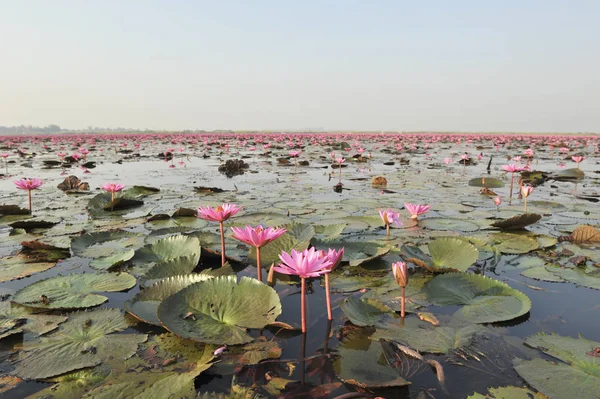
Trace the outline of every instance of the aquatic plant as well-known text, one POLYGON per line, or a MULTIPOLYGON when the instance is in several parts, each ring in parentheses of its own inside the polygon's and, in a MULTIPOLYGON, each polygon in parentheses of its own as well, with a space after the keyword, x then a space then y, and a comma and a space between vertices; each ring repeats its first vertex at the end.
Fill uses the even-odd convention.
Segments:
POLYGON ((265 228, 261 225, 256 227, 248 226, 244 228, 232 227, 233 234, 233 238, 252 246, 256 249, 257 267, 257 272, 258 280, 262 282, 261 256, 260 253, 260 248, 266 245, 278 238, 287 231, 285 228, 277 228, 271 227, 265 228))
POLYGON ((392 264, 392 270, 394 278, 398 284, 401 288, 401 317, 404 318, 405 316, 405 299, 406 301, 405 289, 408 284, 409 277, 408 274, 407 266, 405 262, 396 262, 392 264))
POLYGON ((399 213, 394 211, 390 209, 379 209, 379 214, 386 228, 386 236, 390 237, 390 225, 394 225, 396 227, 401 227, 402 223, 399 213))
POLYGON ((103 185, 100 187, 106 191, 111 193, 111 202, 114 202, 115 198, 115 192, 119 192, 123 190, 126 186, 122 184, 114 183, 107 183, 103 185))
POLYGON ((518 173, 524 170, 525 170, 525 168, 519 165, 510 163, 512 164, 504 165, 502 166, 503 170, 508 173, 509 171, 511 174, 510 190, 509 197, 509 205, 513 204, 512 203, 512 198, 514 182, 514 173, 516 172, 518 173))
POLYGON ((35 178, 32 179, 26 178, 14 181, 14 183, 18 189, 24 190, 28 190, 28 208, 31 215, 32 211, 32 193, 31 195, 32 190, 38 189, 43 185, 43 181, 39 179, 35 178))
POLYGON ((206 207, 198 207, 196 217, 206 220, 219 223, 221 240, 221 261, 223 267, 226 262, 224 229, 223 222, 238 213, 242 208, 235 204, 225 203, 220 206, 218 206, 214 209, 208 206, 206 207))
POLYGON ((328 320, 333 320, 331 303, 330 292, 330 288, 329 273, 333 271, 341 262, 343 258, 344 254, 344 248, 342 247, 341 249, 337 250, 329 248, 327 252, 322 251, 322 256, 327 258, 333 264, 329 267, 329 271, 324 276, 325 280, 326 300, 328 320))
POLYGON ((586 158, 583 156, 572 156, 571 159, 575 162, 577 163, 577 168, 579 169, 580 167, 580 163, 586 158))
POLYGON ((304 334, 307 330, 306 323, 306 278, 316 277, 329 272, 333 264, 329 257, 325 257, 321 251, 317 251, 313 246, 312 248, 299 252, 292 248, 290 255, 284 251, 279 256, 281 263, 279 266, 275 266, 274 270, 279 273, 290 275, 295 275, 301 278, 301 319, 302 331, 304 334))
POLYGON ((408 203, 404 203, 405 208, 411 215, 411 219, 416 220, 418 220, 418 216, 424 214, 430 210, 430 205, 424 205, 408 203))
POLYGON ((533 186, 529 185, 523 185, 521 188, 521 193, 524 199, 524 212, 527 213, 527 199, 529 195, 533 192, 533 186))

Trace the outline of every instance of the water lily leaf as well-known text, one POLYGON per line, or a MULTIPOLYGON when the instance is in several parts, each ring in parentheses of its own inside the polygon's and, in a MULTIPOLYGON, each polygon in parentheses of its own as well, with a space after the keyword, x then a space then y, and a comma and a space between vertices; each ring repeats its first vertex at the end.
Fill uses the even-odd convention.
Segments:
POLYGON ((555 180, 562 181, 582 180, 585 176, 585 173, 581 169, 577 168, 568 168, 570 169, 565 169, 558 172, 550 176, 550 178, 555 180))
POLYGON ((110 193, 103 192, 96 195, 96 196, 89 200, 87 208, 90 215, 93 216, 99 216, 104 215, 108 212, 124 210, 143 205, 143 201, 140 200, 127 198, 123 196, 116 196, 113 201, 110 193))
POLYGON ((385 357, 380 343, 362 337, 347 340, 341 343, 338 349, 339 357, 334 361, 333 366, 337 375, 343 382, 363 388, 378 388, 410 385, 410 382, 401 377, 396 369, 392 368, 385 357), (351 342, 357 339, 363 340, 362 343, 351 342))
POLYGON ((118 253, 111 256, 94 259, 90 261, 90 266, 95 269, 102 270, 108 270, 115 267, 119 266, 133 258, 135 251, 131 249, 124 252, 118 253))
POLYGON ((147 340, 146 334, 112 334, 110 333, 122 331, 128 327, 121 311, 117 309, 100 309, 89 312, 79 312, 71 314, 68 321, 60 325, 58 330, 51 334, 23 344, 22 350, 18 352, 14 374, 25 379, 41 379, 63 374, 70 371, 95 366, 110 358, 124 360, 130 357, 136 352, 138 344, 147 340))
POLYGON ((89 370, 81 370, 68 373, 64 375, 52 378, 46 381, 54 382, 55 384, 36 393, 27 397, 27 399, 78 399, 82 398, 84 394, 105 380, 109 373, 107 369, 103 368, 97 368, 89 370))
POLYGON ((433 353, 448 354, 456 349, 469 346, 472 342, 475 334, 485 331, 485 328, 476 324, 469 324, 465 326, 445 326, 433 327, 415 319, 407 319, 404 325, 394 325, 387 328, 380 329, 370 338, 374 340, 383 339, 393 340, 425 353, 433 353))
POLYGON ((45 334, 57 328, 59 324, 67 320, 67 316, 53 315, 49 315, 41 313, 35 313, 32 309, 12 303, 8 301, 4 301, 0 303, 0 325, 3 325, 0 329, 1 338, 22 332, 35 337, 45 334))
POLYGON ((519 387, 513 386, 507 386, 505 387, 493 388, 489 388, 488 393, 484 394, 475 393, 467 397, 466 399, 547 399, 547 397, 540 393, 532 391, 526 388, 519 387))
POLYGON ((32 275, 49 269, 56 265, 56 261, 48 262, 39 262, 33 261, 24 254, 20 253, 16 255, 0 258, 0 282, 3 282, 18 279, 32 275))
POLYGON ((535 223, 539 221, 542 216, 534 213, 525 213, 523 214, 514 216, 507 219, 502 220, 492 223, 490 226, 499 228, 503 230, 518 230, 522 229, 527 226, 535 223))
MULTIPOLYGON (((297 223, 284 226, 288 231, 274 241, 261 248, 261 265, 264 266, 280 262, 279 255, 284 251, 290 253, 292 249, 299 251, 306 250, 315 234, 314 226, 297 223)), ((256 261, 256 251, 253 246, 250 250, 250 259, 256 261)))
POLYGON ((269 226, 281 226, 293 223, 293 221, 288 217, 281 214, 275 213, 251 213, 237 216, 232 220, 232 226, 244 226, 249 225, 254 226, 258 225, 269 226))
POLYGON ((343 232, 347 225, 346 223, 342 223, 338 224, 320 225, 315 225, 314 227, 316 235, 314 236, 318 239, 322 241, 334 240, 339 238, 339 237, 343 232))
POLYGON ((500 188, 504 187, 504 182, 501 180, 493 178, 487 177, 482 177, 478 178, 474 178, 468 181, 469 186, 478 187, 496 188, 500 188))
POLYGON ((253 339, 245 332, 245 328, 262 328, 268 324, 272 323, 281 312, 281 305, 278 294, 270 287, 254 279, 243 277, 238 283, 235 276, 226 276, 211 279, 191 285, 174 294, 165 300, 159 305, 158 312, 159 319, 166 328, 180 337, 208 343, 223 344, 239 344, 248 342, 253 339))
POLYGON ((158 306, 165 299, 186 287, 194 283, 200 282, 214 277, 207 274, 192 273, 184 276, 173 276, 157 282, 148 288, 144 289, 124 304, 125 310, 137 318, 147 323, 157 325, 161 325, 157 315, 158 306))
POLYGON ((537 348, 561 362, 551 362, 541 359, 526 360, 516 359, 514 363, 516 370, 532 387, 551 398, 567 398, 571 397, 586 398, 600 397, 600 357, 593 355, 600 346, 600 342, 591 341, 581 337, 577 339, 553 334, 549 335, 542 333, 526 338, 525 344, 531 347, 537 348))
POLYGON ((0 205, 0 214, 1 216, 8 215, 28 215, 30 214, 28 209, 22 208, 16 205, 0 205))
POLYGON ((580 225, 568 236, 564 236, 560 237, 560 241, 567 241, 571 242, 575 244, 590 243, 600 243, 600 230, 588 225, 580 225))
POLYGON ((195 255, 190 255, 186 256, 182 256, 157 263, 146 272, 142 277, 143 285, 145 286, 149 286, 160 280, 169 277, 181 275, 188 275, 197 267, 197 263, 195 260, 195 255))
POLYGON ((38 281, 18 291, 14 296, 12 300, 17 303, 31 307, 49 309, 80 309, 100 305, 109 299, 94 292, 114 292, 126 290, 133 287, 137 281, 134 277, 126 273, 115 274, 109 273, 102 274, 73 274, 65 276, 60 276, 38 281))
POLYGON ((433 264, 434 269, 449 269, 461 271, 465 271, 478 260, 478 250, 472 245, 469 242, 453 238, 439 238, 429 243, 428 247, 433 264))
POLYGON ((71 249, 75 255, 90 258, 96 258, 107 257, 122 253, 124 249, 132 249, 141 244, 143 237, 137 234, 120 230, 114 230, 112 231, 104 231, 84 234, 72 240, 71 245, 71 249))
POLYGON ((553 282, 564 282, 565 280, 549 271, 546 267, 542 266, 538 266, 540 267, 535 267, 525 270, 521 274, 522 276, 538 280, 553 282))
POLYGON ((381 324, 385 320, 398 317, 394 311, 386 305, 376 299, 352 297, 347 297, 340 303, 340 307, 344 313, 345 316, 354 324, 358 326, 376 326, 381 324))
POLYGON ((490 236, 491 243, 501 252, 505 254, 522 254, 527 253, 539 248, 539 244, 537 240, 523 235, 512 234, 508 233, 498 233, 490 236))
POLYGON ((282 350, 276 341, 269 341, 264 337, 260 337, 257 341, 246 344, 241 349, 243 352, 240 357, 236 359, 236 364, 251 365, 257 364, 260 362, 267 359, 276 359, 282 356, 282 350))
POLYGON ((137 250, 135 255, 132 259, 134 265, 131 270, 133 274, 138 275, 144 274, 157 262, 170 260, 184 256, 192 256, 193 261, 198 264, 200 257, 201 249, 199 239, 194 237, 179 235, 175 235, 158 240, 137 250))
POLYGON ((595 269, 589 272, 577 267, 569 268, 571 267, 547 267, 547 270, 556 276, 574 284, 581 286, 600 290, 600 269, 595 269))
POLYGON ((479 230, 480 226, 476 223, 469 221, 460 219, 446 218, 427 218, 419 221, 419 225, 424 228, 434 230, 448 230, 464 232, 471 232, 479 230))
POLYGON ((128 189, 123 191, 121 195, 125 198, 130 199, 138 199, 143 198, 149 195, 155 194, 160 192, 160 189, 152 187, 146 186, 141 186, 135 185, 128 189))
POLYGON ((428 297, 432 303, 444 306, 465 305, 453 316, 472 323, 489 323, 510 320, 525 314, 531 309, 531 301, 525 294, 508 286, 504 283, 484 276, 464 273, 452 273, 437 276, 426 286, 428 297))

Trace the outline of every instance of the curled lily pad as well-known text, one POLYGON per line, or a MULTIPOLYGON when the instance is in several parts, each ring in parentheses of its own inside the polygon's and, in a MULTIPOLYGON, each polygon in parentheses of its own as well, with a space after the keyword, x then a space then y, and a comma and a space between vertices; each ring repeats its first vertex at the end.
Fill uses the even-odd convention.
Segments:
POLYGON ((537 222, 541 219, 541 215, 533 213, 523 213, 525 214, 518 215, 499 221, 492 223, 491 226, 499 228, 503 230, 518 230, 522 229, 527 226, 533 224, 537 222))
POLYGON ((526 360, 516 359, 514 363, 514 367, 521 377, 532 387, 551 398, 595 398, 600 397, 600 357, 591 355, 600 347, 600 342, 591 341, 582 337, 578 338, 565 337, 555 334, 548 335, 542 333, 526 338, 525 344, 538 349, 560 361, 558 362, 551 362, 541 359, 526 360))
POLYGON ((134 277, 126 273, 115 274, 109 273, 102 274, 73 274, 65 276, 60 276, 38 281, 18 291, 13 298, 14 302, 31 307, 49 309, 81 309, 99 305, 108 300, 105 296, 97 294, 95 292, 113 292, 126 290, 132 288, 137 281, 134 277))
POLYGON ((403 245, 402 251, 407 261, 411 262, 432 272, 459 271, 465 271, 477 261, 479 256, 478 251, 470 242, 456 238, 448 237, 444 237, 434 240, 428 244, 428 250, 431 256, 427 255, 416 246, 403 245))
POLYGON ((143 205, 143 201, 135 199, 127 198, 123 196, 115 197, 113 201, 110 193, 99 193, 88 202, 88 212, 93 216, 97 216, 106 215, 108 212, 124 210, 136 207, 143 205))
POLYGON ((531 308, 531 301, 526 295, 497 280, 479 275, 463 273, 452 273, 436 276, 427 286, 427 292, 429 299, 433 304, 445 306, 464 305, 457 313, 453 316, 472 323, 491 323, 510 320, 528 313, 531 308))
POLYGON ((89 312, 79 312, 71 314, 68 321, 62 324, 56 332, 33 341, 24 343, 22 350, 18 352, 14 374, 25 379, 37 379, 46 378, 58 375, 74 370, 95 366, 110 358, 124 360, 130 357, 136 352, 138 344, 144 342, 148 337, 144 334, 110 334, 122 331, 128 327, 121 311, 117 309, 101 309, 89 312))
POLYGON ((277 316, 281 313, 281 305, 278 294, 271 287, 254 279, 243 277, 238 283, 235 276, 228 276, 215 278, 193 284, 167 298, 159 305, 158 312, 159 319, 166 328, 180 337, 208 343, 223 344, 239 344, 248 342, 253 339, 246 333, 245 328, 262 328, 275 321, 277 316))
POLYGON ((180 235, 175 235, 158 240, 137 250, 135 256, 131 259, 135 266, 130 270, 136 275, 145 274, 155 263, 170 260, 184 256, 192 256, 192 260, 197 264, 200 258, 201 248, 198 238, 180 235))
POLYGON ((561 236, 558 241, 568 241, 576 244, 589 243, 600 243, 600 230, 591 226, 587 225, 579 225, 569 236, 561 236))
POLYGON ((125 310, 137 318, 149 324, 160 325, 157 313, 158 307, 162 301, 175 293, 192 284, 203 281, 213 277, 209 275, 192 273, 184 276, 173 276, 157 282, 148 288, 144 289, 124 304, 125 310))

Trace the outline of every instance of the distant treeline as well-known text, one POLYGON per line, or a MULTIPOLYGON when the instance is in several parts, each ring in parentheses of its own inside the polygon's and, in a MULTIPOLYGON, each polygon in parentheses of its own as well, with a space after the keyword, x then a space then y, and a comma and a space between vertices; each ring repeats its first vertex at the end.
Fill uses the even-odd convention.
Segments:
POLYGON ((111 132, 115 133, 120 132, 130 132, 139 131, 141 130, 118 127, 114 128, 95 127, 91 126, 85 129, 78 129, 76 130, 62 129, 59 125, 52 124, 42 127, 29 125, 11 126, 0 126, 0 134, 19 134, 23 133, 30 134, 47 134, 54 133, 77 132, 111 132))

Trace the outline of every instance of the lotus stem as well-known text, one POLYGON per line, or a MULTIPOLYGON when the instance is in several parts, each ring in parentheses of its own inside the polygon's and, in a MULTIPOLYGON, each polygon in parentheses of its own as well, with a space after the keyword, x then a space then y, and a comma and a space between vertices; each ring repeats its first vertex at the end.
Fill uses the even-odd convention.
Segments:
POLYGON ((115 197, 115 193, 113 192, 111 192, 111 202, 114 202, 115 197))
POLYGON ((325 287, 326 293, 327 313, 329 322, 333 321, 332 312, 331 301, 330 294, 330 290, 329 273, 325 273, 325 287))
POLYGON ((386 236, 389 237, 390 237, 390 225, 388 224, 386 224, 386 236))
POLYGON ((225 253, 225 246, 224 231, 224 227, 223 222, 219 222, 220 227, 221 245, 221 256, 222 266, 224 266, 226 262, 225 253))
POLYGON ((513 204, 512 203, 513 186, 514 182, 514 172, 511 172, 511 179, 510 188, 509 201, 509 205, 513 204))
POLYGON ((401 317, 404 318, 405 316, 405 287, 401 287, 401 317))
POLYGON ((275 275, 274 264, 272 264, 269 270, 267 280, 268 284, 272 286, 275 282, 275 275))
POLYGON ((28 201, 29 213, 32 214, 32 197, 31 190, 28 190, 28 201))
POLYGON ((304 385, 305 381, 306 363, 306 332, 303 331, 302 335, 301 348, 301 366, 302 364, 301 380, 304 385))
POLYGON ((258 281, 262 282, 262 275, 261 262, 260 247, 256 247, 257 268, 257 273, 258 281))
POLYGON ((331 332, 332 324, 332 320, 328 320, 326 332, 326 335, 324 345, 323 354, 326 355, 328 351, 328 346, 331 332))
POLYGON ((302 277, 301 280, 301 319, 302 333, 306 333, 307 329, 306 324, 306 282, 304 277, 302 277))
POLYGON ((527 213, 527 197, 525 197, 524 200, 524 213, 527 213))

